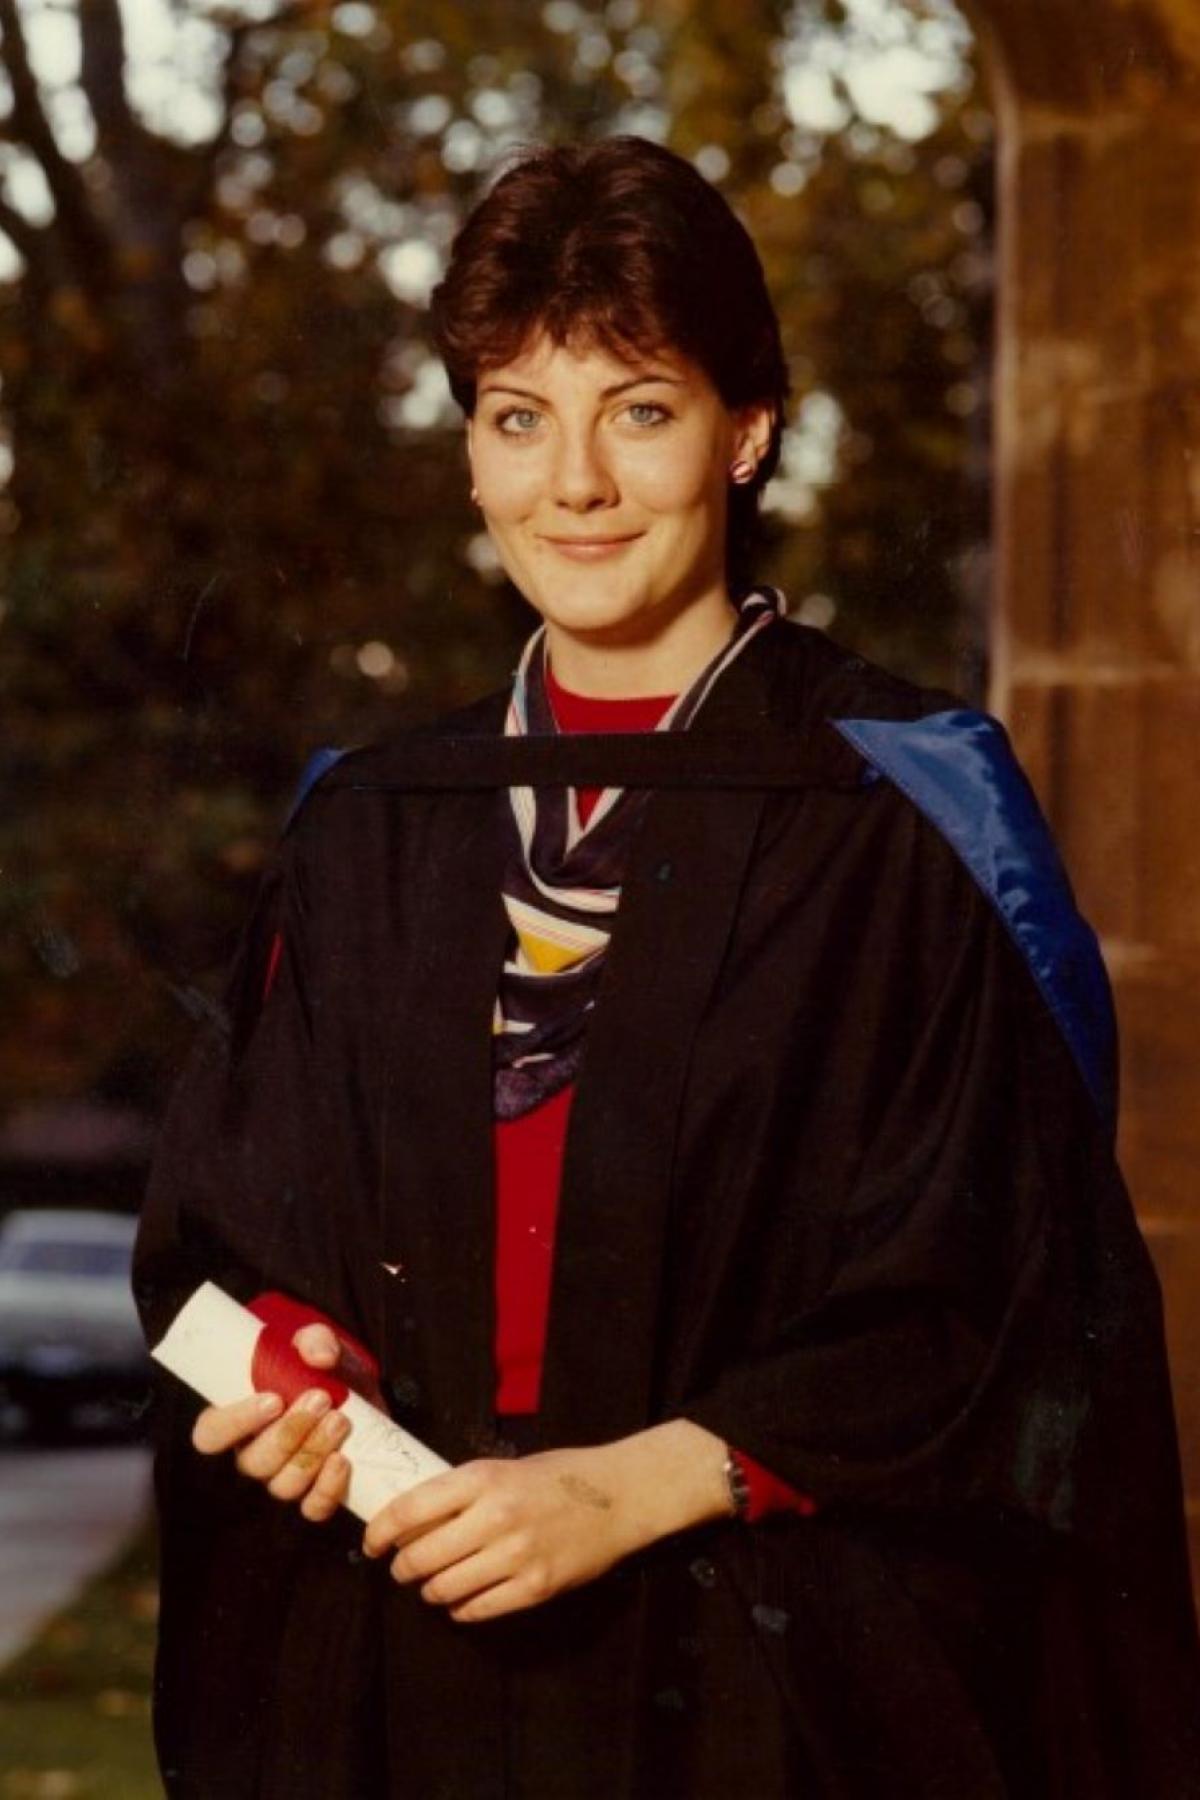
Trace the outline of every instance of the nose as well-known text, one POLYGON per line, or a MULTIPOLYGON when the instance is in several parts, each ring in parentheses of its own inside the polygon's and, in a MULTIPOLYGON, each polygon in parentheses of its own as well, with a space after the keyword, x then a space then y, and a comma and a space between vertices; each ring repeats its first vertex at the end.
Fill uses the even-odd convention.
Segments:
POLYGON ((589 429, 565 429, 559 438, 553 473, 553 490, 555 505, 571 512, 587 512, 614 504, 619 497, 617 483, 599 444, 589 429))

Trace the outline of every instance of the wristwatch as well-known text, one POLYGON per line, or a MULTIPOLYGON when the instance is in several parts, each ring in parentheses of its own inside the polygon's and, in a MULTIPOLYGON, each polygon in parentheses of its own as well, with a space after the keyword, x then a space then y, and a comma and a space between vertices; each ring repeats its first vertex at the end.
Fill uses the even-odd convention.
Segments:
POLYGON ((733 1516, 742 1521, 748 1520, 751 1495, 745 1470, 737 1453, 728 1447, 723 1472, 733 1516))

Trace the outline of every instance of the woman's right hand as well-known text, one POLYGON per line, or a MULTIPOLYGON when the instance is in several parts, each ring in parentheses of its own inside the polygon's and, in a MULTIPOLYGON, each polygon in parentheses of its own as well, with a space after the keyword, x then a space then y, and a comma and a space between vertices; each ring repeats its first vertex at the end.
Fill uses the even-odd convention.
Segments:
MULTIPOLYGON (((344 1500, 349 1480, 349 1461, 338 1452, 350 1429, 349 1422, 320 1387, 304 1391, 285 1411, 279 1394, 259 1393, 230 1404, 203 1408, 191 1433, 193 1444, 200 1453, 213 1456, 237 1448, 236 1465, 244 1475, 264 1483, 270 1495, 284 1502, 298 1502, 303 1516, 317 1523, 330 1518, 344 1500)), ((312 1367, 327 1372, 337 1367, 343 1356, 339 1342, 330 1327, 316 1324, 297 1330, 292 1341, 301 1358, 312 1367)))

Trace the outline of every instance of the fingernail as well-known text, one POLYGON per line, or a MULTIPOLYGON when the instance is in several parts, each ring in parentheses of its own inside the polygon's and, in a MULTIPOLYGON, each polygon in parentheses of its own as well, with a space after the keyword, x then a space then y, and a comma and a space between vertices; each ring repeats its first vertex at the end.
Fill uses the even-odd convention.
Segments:
POLYGON ((341 1443, 351 1430, 351 1422, 343 1414, 339 1414, 333 1422, 330 1428, 337 1443, 341 1443))
POLYGON ((297 1409, 310 1414, 318 1415, 329 1409, 331 1403, 329 1394, 324 1389, 313 1389, 305 1392, 297 1403, 297 1409))
POLYGON ((281 1404, 281 1397, 274 1393, 264 1393, 257 1396, 256 1409, 260 1414, 267 1415, 277 1411, 281 1404))

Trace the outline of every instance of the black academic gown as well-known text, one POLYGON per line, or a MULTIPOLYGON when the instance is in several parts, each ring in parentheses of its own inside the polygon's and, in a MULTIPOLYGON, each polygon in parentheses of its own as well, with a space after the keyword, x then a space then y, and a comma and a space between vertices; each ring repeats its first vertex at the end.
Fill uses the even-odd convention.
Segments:
POLYGON ((954 701, 895 680, 801 627, 778 622, 731 665, 687 735, 505 745, 500 694, 430 729, 344 758, 313 788, 284 837, 230 982, 228 1028, 206 1031, 167 1118, 142 1228, 135 1282, 151 1338, 206 1276, 241 1296, 279 1287, 339 1318, 378 1353, 395 1416, 452 1460, 494 1452, 490 1019, 507 928, 500 900, 505 781, 618 778, 655 786, 632 854, 570 1122, 539 1426, 544 1446, 602 1442, 681 1414, 737 1444, 820 1501, 819 1515, 712 1525, 658 1544, 587 1587, 491 1625, 457 1625, 359 1555, 360 1528, 346 1516, 318 1528, 186 1441, 196 1403, 165 1379, 160 1402, 163 1593, 156 1719, 164 1779, 171 1795, 302 1800, 551 1800, 731 1800, 1180 1800, 1200 1793, 1200 1681, 1157 1285, 1113 1157, 1111 1124, 1057 1012, 1053 984, 957 848, 898 779, 880 778, 832 721, 941 718, 954 701), (260 1004, 267 947, 278 931, 285 949, 268 1001, 260 1004))

